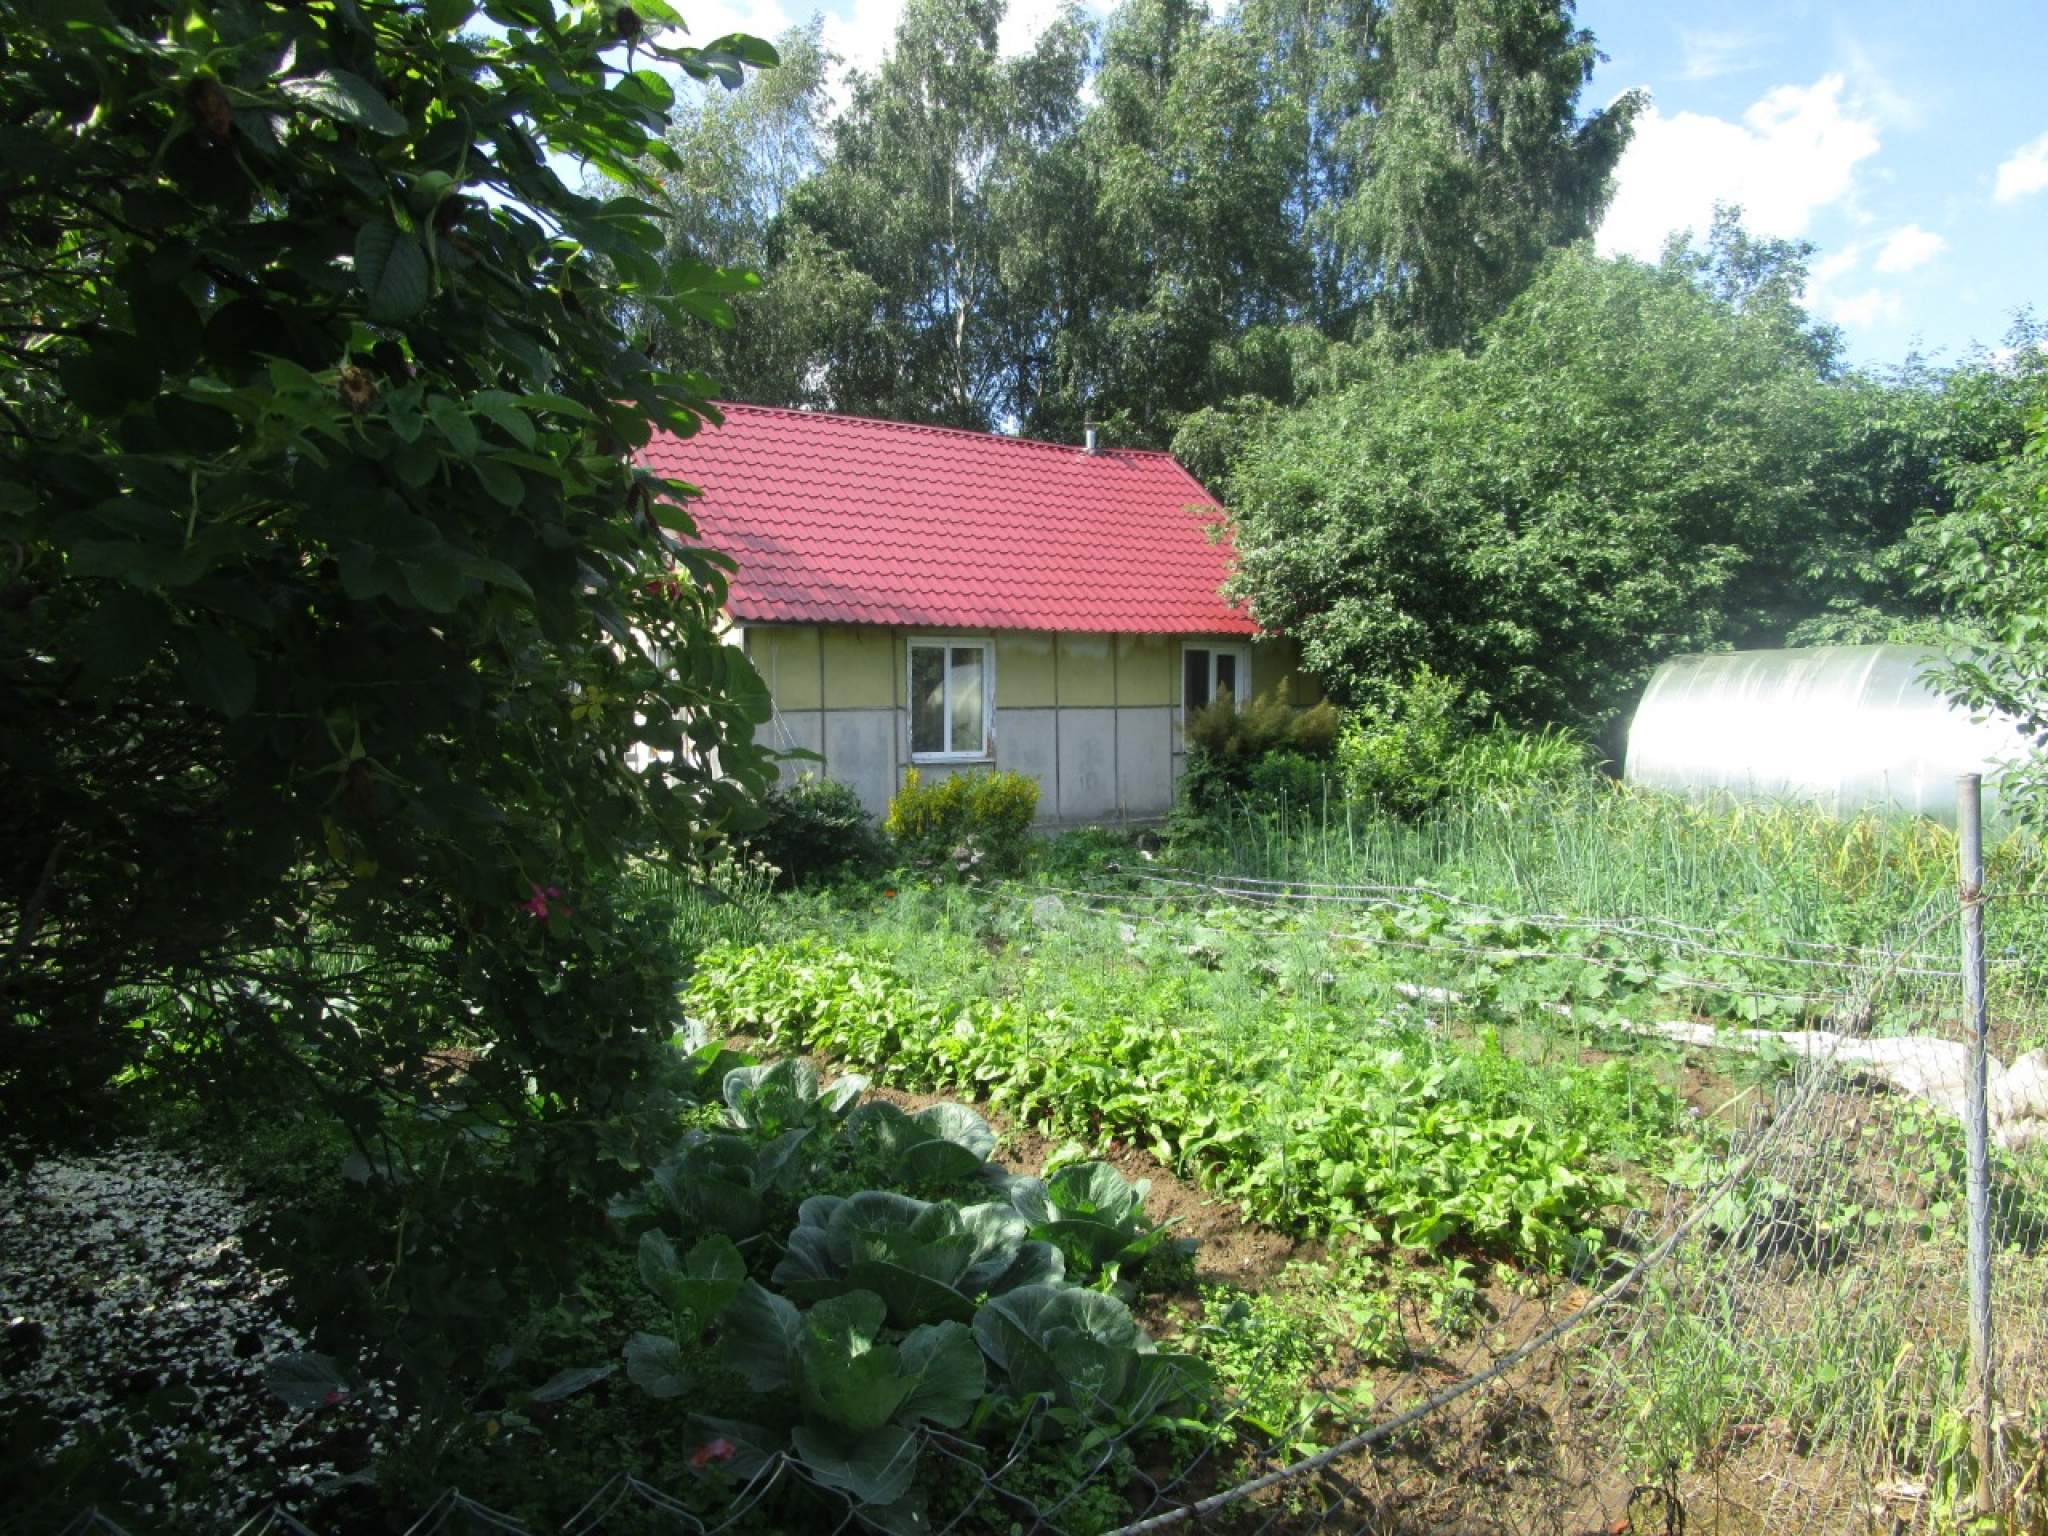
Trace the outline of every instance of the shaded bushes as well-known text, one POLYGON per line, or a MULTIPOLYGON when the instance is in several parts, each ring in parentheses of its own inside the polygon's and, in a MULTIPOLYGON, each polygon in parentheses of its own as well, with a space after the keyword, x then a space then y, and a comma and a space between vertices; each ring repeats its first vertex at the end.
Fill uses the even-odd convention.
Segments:
POLYGON ((1339 714, 1327 701, 1303 708, 1288 704, 1277 691, 1268 691, 1240 708, 1228 692, 1187 718, 1184 734, 1188 754, 1181 792, 1187 808, 1198 813, 1212 812, 1249 793, 1303 804, 1320 799, 1322 763, 1330 757, 1338 736, 1339 714), (1277 767, 1261 767, 1277 756, 1289 760, 1277 767))
POLYGON ((775 867, 784 886, 800 885, 816 878, 868 870, 880 862, 884 850, 872 820, 851 787, 837 781, 806 774, 792 784, 773 788, 762 800, 767 822, 747 839, 748 845, 775 867))
POLYGON ((961 874, 1005 874, 1023 866, 1039 795, 1038 781, 1018 772, 954 773, 928 784, 917 769, 907 771, 902 790, 891 800, 884 827, 903 855, 914 861, 932 863, 951 861, 961 874))

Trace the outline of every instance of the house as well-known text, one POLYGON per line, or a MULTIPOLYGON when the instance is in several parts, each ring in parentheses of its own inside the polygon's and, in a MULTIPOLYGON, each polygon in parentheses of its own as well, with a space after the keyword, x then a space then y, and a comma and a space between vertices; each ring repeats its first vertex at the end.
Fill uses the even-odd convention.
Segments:
POLYGON ((1300 703, 1315 698, 1286 643, 1260 637, 1250 617, 1219 594, 1232 557, 1213 529, 1222 509, 1169 455, 1066 445, 830 414, 728 404, 724 424, 687 439, 658 435, 641 454, 648 468, 702 488, 691 509, 703 541, 738 561, 727 611, 775 703, 767 744, 818 755, 784 763, 787 779, 809 771, 851 784, 869 810, 880 813, 911 767, 928 777, 992 767, 1026 772, 1041 783, 1040 820, 1048 824, 1155 818, 1169 810, 1183 759, 1183 719, 1226 689, 1241 699, 1279 687, 1300 703))

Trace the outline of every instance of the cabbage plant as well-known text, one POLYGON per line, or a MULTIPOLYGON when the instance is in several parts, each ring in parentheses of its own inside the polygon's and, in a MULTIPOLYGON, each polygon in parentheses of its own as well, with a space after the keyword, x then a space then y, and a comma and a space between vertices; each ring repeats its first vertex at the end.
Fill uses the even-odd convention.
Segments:
POLYGON ((1031 1239, 1029 1224, 1004 1205, 986 1204, 964 1207, 881 1191, 865 1191, 849 1197, 812 1196, 799 1207, 799 1223, 771 1277, 782 1291, 798 1300, 817 1300, 863 1289, 882 1297, 893 1324, 906 1327, 939 1320, 970 1321, 979 1298, 1023 1285, 1060 1280, 1065 1269, 1057 1248, 1031 1239))
POLYGON ((1061 1251, 1069 1276, 1113 1289, 1150 1254, 1169 1243, 1171 1223, 1153 1223, 1145 1214, 1142 1201, 1149 1190, 1149 1181, 1131 1182, 1106 1162, 1093 1161, 1068 1166, 1045 1178, 1012 1178, 1005 1187, 1011 1206, 1029 1225, 1032 1238, 1051 1243, 1061 1251))

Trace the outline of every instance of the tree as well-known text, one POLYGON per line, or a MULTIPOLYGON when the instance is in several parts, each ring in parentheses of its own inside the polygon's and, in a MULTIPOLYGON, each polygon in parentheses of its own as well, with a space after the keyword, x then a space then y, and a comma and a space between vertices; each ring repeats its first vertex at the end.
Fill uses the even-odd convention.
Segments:
POLYGON ((1006 201, 1077 119, 1089 33, 1072 11, 1047 30, 1028 57, 1005 61, 997 45, 1003 0, 911 0, 899 26, 893 51, 873 76, 854 78, 852 102, 835 128, 833 159, 793 200, 794 215, 873 285, 874 306, 863 331, 827 360, 822 393, 837 408, 984 429, 1014 414, 1017 351, 1036 330, 1035 316, 1020 315, 1001 277, 1008 235, 1001 218, 1006 201))
POLYGON ((666 136, 678 169, 652 167, 663 189, 664 261, 762 273, 760 283, 729 316, 683 316, 679 329, 652 312, 640 318, 657 355, 672 366, 695 368, 715 380, 724 399, 789 406, 823 404, 832 360, 857 345, 880 297, 877 286, 805 224, 785 216, 792 196, 825 165, 829 139, 827 81, 834 58, 821 44, 822 22, 815 20, 776 39, 777 65, 752 75, 735 91, 715 82, 691 87, 674 112, 666 136))
POLYGON ((1576 104, 1599 56, 1592 33, 1573 26, 1571 0, 1394 0, 1382 31, 1387 89, 1362 131, 1360 186, 1335 219, 1345 262, 1362 268, 1378 322, 1436 345, 1464 343, 1524 287, 1548 252, 1590 236, 1611 195, 1612 177, 1643 101, 1635 92, 1581 118, 1576 104))
MULTIPOLYGON (((627 300, 666 316, 721 317, 739 280, 687 262, 662 267, 642 155, 682 168, 658 137, 672 96, 655 62, 729 80, 770 55, 748 39, 678 49, 652 34, 674 19, 664 4, 356 0, 349 5, 121 0, 54 7, 0 3, 0 136, 0 548, 0 751, 8 792, 0 806, 0 1114, 17 1137, 90 1114, 117 1073, 187 1071, 214 1103, 262 1112, 304 1082, 356 1138, 366 1178, 398 1199, 427 1200, 432 1169, 484 1160, 502 1200, 399 1229, 411 1325, 457 1308, 483 1320, 515 1270, 557 1251, 525 1240, 632 1163, 631 1118, 671 1029, 681 958, 633 902, 628 861, 690 847, 744 817, 768 767, 750 738, 765 695, 741 656, 715 638, 727 563, 662 531, 690 526, 673 490, 630 459, 656 425, 688 435, 708 413, 700 383, 651 363, 613 319, 627 300), (548 167, 548 149, 585 156, 621 188, 604 199, 571 193, 548 167), (460 1049, 465 1089, 424 1119, 433 1050, 460 1049), (669 773, 632 771, 635 742, 676 748, 669 773)), ((452 1331, 423 1327, 437 1350, 461 1347, 452 1331)))
POLYGON ((1854 402, 1824 379, 1800 330, 1768 307, 1737 307, 1683 268, 1601 260, 1583 248, 1554 258, 1469 353, 1452 349, 1410 356, 1387 344, 1359 349, 1346 364, 1363 378, 1297 410, 1271 413, 1225 482, 1242 564, 1234 583, 1266 627, 1300 639, 1306 662, 1344 699, 1374 703, 1424 665, 1462 685, 1471 706, 1525 722, 1563 721, 1597 733, 1611 725, 1659 660, 1681 650, 1776 642, 1823 603, 1828 564, 1885 537, 1864 507, 1831 483, 1854 402))
POLYGON ((1959 509, 1923 528, 1928 559, 1922 573, 1981 642, 1958 650, 1937 676, 1947 693, 1967 707, 2000 711, 2016 720, 2023 757, 2000 780, 2004 805, 2036 829, 2048 829, 2048 361, 2036 346, 2020 351, 2002 372, 2028 397, 2024 441, 2002 456, 1954 471, 1959 509))

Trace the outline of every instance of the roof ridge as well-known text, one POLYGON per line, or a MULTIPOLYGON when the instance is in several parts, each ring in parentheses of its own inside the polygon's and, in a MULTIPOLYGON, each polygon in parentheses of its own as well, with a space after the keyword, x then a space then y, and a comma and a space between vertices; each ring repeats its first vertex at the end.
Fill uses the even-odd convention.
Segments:
POLYGON ((1184 468, 1169 450, 1101 447, 1091 453, 1085 446, 1009 434, 880 418, 843 412, 769 406, 739 402, 712 401, 721 414, 737 412, 790 417, 794 419, 843 421, 907 432, 960 437, 1021 447, 1047 449, 1096 458, 1115 456, 1166 460, 1184 468))

